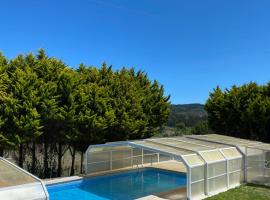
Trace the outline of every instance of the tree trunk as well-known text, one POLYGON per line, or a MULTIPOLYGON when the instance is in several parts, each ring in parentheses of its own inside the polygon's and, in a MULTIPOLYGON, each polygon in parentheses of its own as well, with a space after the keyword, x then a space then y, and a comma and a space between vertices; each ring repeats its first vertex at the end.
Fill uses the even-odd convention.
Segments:
POLYGON ((75 147, 73 147, 73 151, 72 152, 72 147, 69 148, 72 158, 72 160, 71 167, 70 176, 73 176, 75 173, 74 165, 75 163, 75 159, 76 151, 75 147))
POLYGON ((49 177, 49 173, 48 160, 48 145, 46 141, 45 140, 44 147, 44 161, 43 159, 44 167, 44 177, 47 178, 49 177))
POLYGON ((80 170, 80 174, 83 174, 83 156, 84 152, 82 150, 81 152, 81 157, 80 170))
POLYGON ((4 155, 4 150, 2 146, 0 146, 0 157, 3 157, 4 155))
POLYGON ((60 177, 61 177, 62 173, 62 157, 63 155, 62 150, 63 152, 62 148, 62 144, 60 143, 57 145, 59 146, 58 151, 58 163, 57 176, 60 177))
POLYGON ((19 144, 19 160, 18 164, 22 169, 23 167, 23 161, 24 159, 23 156, 24 158, 23 153, 24 153, 23 150, 23 144, 19 144))
POLYGON ((31 172, 34 174, 36 174, 36 144, 37 143, 33 142, 32 147, 32 165, 31 172))

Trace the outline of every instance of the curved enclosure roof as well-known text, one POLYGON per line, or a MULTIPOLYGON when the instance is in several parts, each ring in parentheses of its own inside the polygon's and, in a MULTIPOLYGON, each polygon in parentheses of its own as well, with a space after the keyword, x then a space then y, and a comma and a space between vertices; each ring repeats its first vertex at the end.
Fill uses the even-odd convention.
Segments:
POLYGON ((88 151, 96 151, 101 150, 105 148, 125 148, 123 147, 119 147, 125 145, 142 148, 162 153, 181 158, 183 162, 187 165, 191 167, 196 166, 203 165, 207 162, 208 163, 218 162, 234 158, 241 157, 241 153, 239 151, 234 145, 230 145, 228 138, 226 143, 219 143, 220 139, 208 135, 203 139, 199 136, 181 137, 152 138, 148 139, 118 142, 107 143, 102 145, 94 145, 89 148, 88 151))
POLYGON ((202 165, 206 163, 212 163, 239 158, 241 158, 245 148, 246 147, 268 151, 270 150, 270 144, 254 141, 231 137, 222 135, 214 134, 209 134, 207 135, 191 135, 183 137, 150 138, 150 139, 137 140, 127 141, 113 142, 99 145, 90 145, 87 152, 100 151, 104 151, 104 147, 107 150, 111 148, 115 150, 116 149, 120 149, 127 148, 130 146, 137 148, 142 148, 165 154, 172 156, 178 159, 180 158, 188 167, 192 167, 202 165))
POLYGON ((88 148, 87 152, 96 151, 105 151, 105 147, 108 151, 110 148, 119 149, 128 148, 128 146, 132 146, 134 148, 142 148, 165 154, 172 156, 176 159, 181 159, 185 165, 190 167, 202 165, 206 163, 212 163, 239 158, 241 158, 245 150, 246 147, 251 148, 262 150, 270 151, 270 144, 260 142, 226 136, 222 135, 214 134, 210 134, 206 135, 191 135, 180 137, 176 137, 154 138, 139 140, 125 141, 114 142, 98 145, 92 145, 88 148))
POLYGON ((161 151, 167 153, 168 153, 176 155, 187 155, 193 153, 193 152, 187 149, 180 148, 167 145, 162 144, 162 143, 153 142, 146 140, 142 140, 144 141, 133 141, 132 144, 135 144, 140 146, 143 147, 155 150, 161 151))
POLYGON ((48 198, 48 194, 46 188, 40 180, 34 176, 10 162, 0 157, 0 199, 19 200, 31 199, 40 200, 47 200, 48 198))
POLYGON ((264 143, 258 141, 254 141, 250 140, 237 138, 229 136, 227 136, 216 134, 210 134, 206 135, 195 135, 187 136, 188 138, 197 140, 205 142, 210 142, 215 143, 224 144, 237 147, 242 150, 243 154, 244 152, 245 154, 244 149, 246 147, 263 150, 268 151, 270 150, 270 144, 264 143))

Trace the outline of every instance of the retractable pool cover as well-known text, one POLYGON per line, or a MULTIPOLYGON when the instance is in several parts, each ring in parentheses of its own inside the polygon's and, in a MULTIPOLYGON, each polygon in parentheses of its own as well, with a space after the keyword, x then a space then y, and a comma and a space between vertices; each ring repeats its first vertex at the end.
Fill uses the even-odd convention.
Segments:
POLYGON ((46 188, 40 179, 39 179, 26 171, 22 169, 5 159, 1 157, 0 158, 0 199, 3 200, 49 200, 49 196, 46 188))
POLYGON ((193 135, 182 137, 155 138, 140 140, 115 142, 97 145, 90 145, 85 154, 85 171, 87 174, 92 173, 112 171, 125 168, 142 167, 158 163, 158 164, 169 161, 178 161, 185 169, 187 181, 186 190, 187 199, 199 199, 210 196, 237 186, 246 181, 266 184, 270 184, 270 144, 220 135, 216 134, 210 134, 208 135, 193 135))

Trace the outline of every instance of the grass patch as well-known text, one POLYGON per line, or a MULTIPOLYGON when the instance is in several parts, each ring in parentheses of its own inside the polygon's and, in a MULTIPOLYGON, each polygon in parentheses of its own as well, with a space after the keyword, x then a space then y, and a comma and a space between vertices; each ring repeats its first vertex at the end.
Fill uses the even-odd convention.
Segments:
POLYGON ((270 200, 270 187, 265 186, 261 186, 252 184, 248 184, 246 185, 242 185, 238 187, 219 194, 212 197, 206 198, 206 200, 270 200))

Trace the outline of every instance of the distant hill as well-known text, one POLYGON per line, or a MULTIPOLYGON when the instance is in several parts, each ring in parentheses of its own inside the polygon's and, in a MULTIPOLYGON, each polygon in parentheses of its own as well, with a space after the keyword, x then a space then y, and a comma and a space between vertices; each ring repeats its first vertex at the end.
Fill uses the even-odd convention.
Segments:
POLYGON ((169 117, 169 119, 167 123, 167 126, 174 127, 179 123, 183 123, 188 127, 194 126, 196 124, 207 119, 207 113, 204 109, 204 105, 200 104, 180 104, 176 105, 172 104, 171 107, 171 113, 169 117))

